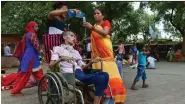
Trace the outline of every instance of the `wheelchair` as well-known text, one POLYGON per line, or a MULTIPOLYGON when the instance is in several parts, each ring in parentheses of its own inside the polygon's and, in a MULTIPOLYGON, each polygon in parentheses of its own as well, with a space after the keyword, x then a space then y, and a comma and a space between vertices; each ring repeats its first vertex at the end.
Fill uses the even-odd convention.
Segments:
MULTIPOLYGON (((80 80, 75 79, 75 72, 74 74, 75 69, 75 65, 73 63, 73 73, 65 73, 59 72, 54 69, 52 72, 48 72, 43 76, 38 85, 38 96, 40 104, 92 104, 94 96, 95 91, 94 87, 95 89, 94 85, 88 85, 84 83, 79 81, 80 80), (42 91, 42 87, 44 87, 46 91, 42 91), (43 83, 46 82, 47 82, 47 84, 43 83)), ((100 60, 101 65, 101 69, 98 69, 98 71, 102 71, 103 66, 103 62, 101 61, 100 60)), ((89 61, 92 59, 82 59, 82 61, 89 61)), ((110 86, 108 86, 111 93, 112 96, 112 90, 111 92, 110 86)), ((59 66, 58 67, 59 69, 59 66)))

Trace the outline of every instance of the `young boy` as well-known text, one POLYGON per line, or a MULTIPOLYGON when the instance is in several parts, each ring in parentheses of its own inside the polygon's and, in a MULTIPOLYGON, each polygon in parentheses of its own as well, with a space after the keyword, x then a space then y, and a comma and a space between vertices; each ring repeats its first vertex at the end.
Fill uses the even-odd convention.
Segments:
POLYGON ((139 81, 140 77, 142 77, 143 83, 142 88, 147 88, 148 86, 149 85, 145 84, 146 76, 145 68, 147 60, 146 59, 146 55, 150 53, 148 52, 147 51, 144 45, 141 44, 137 47, 139 48, 138 61, 137 74, 131 87, 132 90, 137 90, 137 87, 136 89, 135 84, 139 81))

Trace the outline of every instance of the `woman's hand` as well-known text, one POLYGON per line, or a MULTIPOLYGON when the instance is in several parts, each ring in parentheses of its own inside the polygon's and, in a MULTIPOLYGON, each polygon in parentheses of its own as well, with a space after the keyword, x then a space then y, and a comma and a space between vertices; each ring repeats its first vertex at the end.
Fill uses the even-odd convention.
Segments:
POLYGON ((93 28, 93 27, 89 22, 85 22, 83 25, 84 27, 89 29, 92 30, 93 28))

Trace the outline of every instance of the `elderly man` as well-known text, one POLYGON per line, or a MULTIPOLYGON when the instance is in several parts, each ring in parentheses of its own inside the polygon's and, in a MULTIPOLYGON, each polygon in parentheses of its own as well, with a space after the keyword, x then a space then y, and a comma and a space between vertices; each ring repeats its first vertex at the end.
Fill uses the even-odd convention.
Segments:
POLYGON ((108 74, 105 72, 101 72, 94 74, 96 73, 89 74, 85 74, 83 71, 83 69, 89 70, 85 68, 89 67, 92 63, 99 61, 96 59, 95 59, 91 61, 86 65, 82 62, 82 58, 78 51, 73 48, 74 42, 74 33, 70 31, 67 31, 63 33, 63 37, 65 41, 65 43, 60 45, 61 46, 55 46, 53 49, 51 57, 50 68, 52 69, 55 65, 59 63, 61 67, 61 71, 64 73, 73 73, 73 68, 71 63, 75 64, 75 77, 79 80, 85 83, 90 84, 95 84, 95 96, 93 104, 99 104, 100 102, 101 97, 104 95, 104 91, 107 87, 109 78, 108 74))

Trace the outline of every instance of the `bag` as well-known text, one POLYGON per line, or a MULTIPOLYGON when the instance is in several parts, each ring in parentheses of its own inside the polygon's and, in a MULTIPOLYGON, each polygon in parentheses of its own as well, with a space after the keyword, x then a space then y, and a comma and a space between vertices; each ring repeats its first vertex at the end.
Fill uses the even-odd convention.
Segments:
POLYGON ((105 98, 103 104, 115 104, 115 100, 111 97, 112 98, 105 98))
POLYGON ((108 85, 108 86, 111 96, 110 98, 105 98, 103 104, 115 104, 115 101, 112 94, 112 90, 109 84, 108 85))

